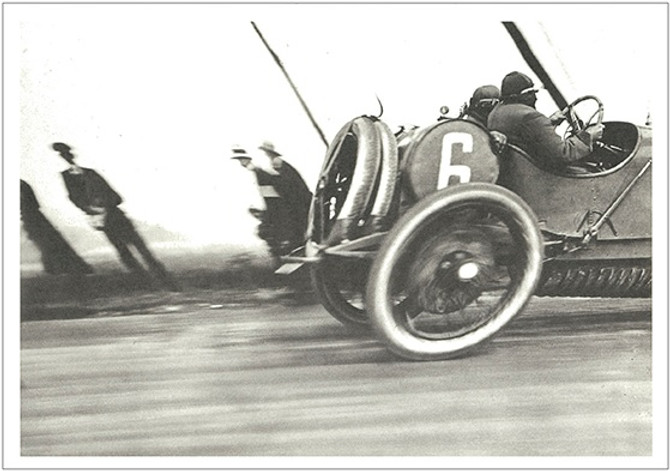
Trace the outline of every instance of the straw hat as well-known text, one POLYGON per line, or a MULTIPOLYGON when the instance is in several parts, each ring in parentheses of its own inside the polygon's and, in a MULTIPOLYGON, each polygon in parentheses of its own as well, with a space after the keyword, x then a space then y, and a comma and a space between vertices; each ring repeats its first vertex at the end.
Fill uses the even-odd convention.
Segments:
POLYGON ((273 143, 268 141, 264 141, 259 148, 260 149, 273 156, 280 156, 281 154, 275 150, 274 144, 273 143))

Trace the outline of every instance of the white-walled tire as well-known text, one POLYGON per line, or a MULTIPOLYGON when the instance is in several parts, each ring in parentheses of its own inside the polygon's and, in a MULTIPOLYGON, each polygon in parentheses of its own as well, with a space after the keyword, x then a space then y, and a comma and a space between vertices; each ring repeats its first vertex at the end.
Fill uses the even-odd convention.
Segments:
POLYGON ((540 279, 543 256, 543 239, 533 212, 518 196, 503 188, 487 183, 468 183, 447 188, 424 198, 400 218, 383 242, 370 271, 366 294, 366 305, 371 323, 379 339, 395 354, 412 360, 439 360, 460 356, 489 339, 523 309, 535 290, 540 279))

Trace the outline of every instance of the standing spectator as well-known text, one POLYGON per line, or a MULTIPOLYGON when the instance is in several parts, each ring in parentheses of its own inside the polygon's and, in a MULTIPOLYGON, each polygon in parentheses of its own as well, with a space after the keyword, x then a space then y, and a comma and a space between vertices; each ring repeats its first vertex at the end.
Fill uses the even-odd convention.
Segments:
POLYGON ((92 227, 103 232, 118 252, 121 260, 130 271, 146 276, 146 270, 130 251, 130 246, 134 246, 144 259, 149 268, 162 283, 169 289, 173 291, 179 291, 178 287, 160 262, 155 258, 134 226, 122 210, 118 207, 122 202, 120 195, 94 170, 87 168, 79 167, 75 162, 69 145, 57 141, 52 147, 70 166, 62 175, 70 200, 87 215, 92 227))
POLYGON ((275 186, 278 182, 278 174, 267 171, 253 164, 251 156, 242 147, 234 146, 232 159, 237 161, 245 168, 255 174, 259 192, 265 204, 265 210, 260 210, 252 207, 250 211, 260 222, 257 231, 258 236, 268 244, 271 253, 278 264, 280 256, 285 255, 291 251, 290 209, 280 195, 275 186))
POLYGON ((304 245, 309 213, 312 199, 312 194, 297 170, 284 160, 271 142, 265 141, 258 149, 263 150, 270 160, 272 167, 278 174, 275 185, 277 191, 289 209, 289 223, 290 240, 291 250, 304 245))
POLYGON ((41 254, 41 259, 45 272, 49 274, 64 274, 81 275, 94 273, 92 267, 82 259, 43 214, 40 209, 40 205, 31 186, 25 180, 20 180, 20 203, 21 219, 28 238, 36 244, 41 254))

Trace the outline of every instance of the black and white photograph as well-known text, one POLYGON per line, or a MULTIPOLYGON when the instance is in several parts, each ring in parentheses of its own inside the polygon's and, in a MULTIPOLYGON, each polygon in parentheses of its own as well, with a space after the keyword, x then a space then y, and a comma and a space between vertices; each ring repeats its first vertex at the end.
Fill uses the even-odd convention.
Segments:
POLYGON ((3 469, 141 468, 582 468, 668 469, 668 3, 5 3, 3 14, 3 469))

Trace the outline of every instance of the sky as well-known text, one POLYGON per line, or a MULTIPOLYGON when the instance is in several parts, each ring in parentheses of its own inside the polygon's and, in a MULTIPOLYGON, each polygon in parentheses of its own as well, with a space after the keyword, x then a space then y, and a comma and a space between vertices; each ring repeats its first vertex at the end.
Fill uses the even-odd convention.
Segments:
MULTIPOLYGON (((504 75, 515 69, 534 77, 501 24, 501 19, 517 23, 569 102, 586 93, 598 96, 605 103, 605 120, 623 120, 642 125, 650 113, 656 129, 667 129, 667 10, 664 5, 534 5, 398 4, 336 5, 265 4, 5 4, 4 8, 5 180, 8 189, 18 188, 18 175, 32 185, 47 217, 66 234, 89 229, 82 213, 69 201, 59 173, 67 166, 49 146, 57 140, 71 144, 80 165, 97 169, 124 198, 123 208, 130 217, 181 234, 184 244, 198 245, 252 242, 256 221, 247 213, 248 206, 261 204, 251 175, 230 158, 230 148, 237 143, 247 148, 262 166, 267 164, 256 147, 268 139, 300 171, 311 189, 315 184, 326 148, 290 87, 252 27, 253 20, 282 61, 328 140, 354 116, 379 113, 378 97, 384 105, 383 120, 394 130, 403 124, 426 126, 434 122, 442 105, 450 106, 452 116, 478 85, 499 84, 504 75)), ((537 108, 548 114, 557 109, 545 91, 537 108)))

